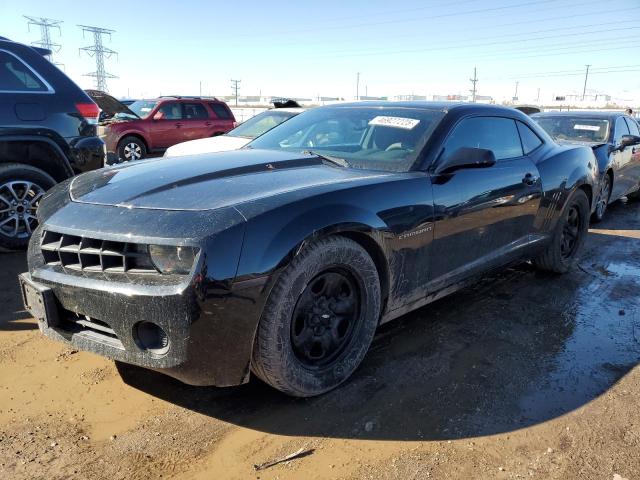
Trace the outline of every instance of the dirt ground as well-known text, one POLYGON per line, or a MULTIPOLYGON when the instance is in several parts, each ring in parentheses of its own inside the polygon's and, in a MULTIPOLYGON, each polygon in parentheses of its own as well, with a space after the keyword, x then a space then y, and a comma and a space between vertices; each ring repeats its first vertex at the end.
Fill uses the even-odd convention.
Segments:
POLYGON ((528 264, 507 271, 382 327, 363 365, 344 387, 316 399, 289 399, 255 380, 244 386, 224 389, 188 387, 161 375, 134 368, 117 369, 112 362, 89 353, 74 351, 40 336, 34 321, 22 310, 15 275, 26 269, 23 254, 0 254, 0 479, 128 479, 157 478, 200 479, 436 479, 449 478, 640 479, 640 312, 638 304, 640 281, 640 204, 620 202, 612 207, 605 221, 592 230, 578 268, 561 277, 537 273, 528 264), (303 457, 256 472, 254 465, 284 456, 302 448, 313 450, 303 457))

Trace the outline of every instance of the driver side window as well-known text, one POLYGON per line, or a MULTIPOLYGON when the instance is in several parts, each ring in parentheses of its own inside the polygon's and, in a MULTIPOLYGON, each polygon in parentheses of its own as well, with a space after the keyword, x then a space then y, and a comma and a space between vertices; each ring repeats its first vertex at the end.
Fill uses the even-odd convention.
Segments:
POLYGON ((621 141, 623 135, 630 135, 629 129, 623 117, 618 117, 615 122, 614 143, 615 145, 619 145, 621 141))
POLYGON ((471 117, 463 120, 458 124, 445 142, 443 158, 447 157, 460 148, 478 148, 491 150, 494 154, 497 161, 515 158, 523 156, 523 151, 515 121, 513 119, 496 117, 471 117))

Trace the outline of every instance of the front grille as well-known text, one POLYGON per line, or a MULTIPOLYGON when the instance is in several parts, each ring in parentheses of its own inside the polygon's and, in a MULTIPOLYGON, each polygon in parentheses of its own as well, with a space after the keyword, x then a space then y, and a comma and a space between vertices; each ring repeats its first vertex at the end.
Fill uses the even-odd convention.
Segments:
POLYGON ((54 266, 60 266, 67 270, 89 272, 122 273, 140 274, 151 273, 158 273, 151 260, 148 250, 148 246, 144 244, 103 240, 48 231, 44 231, 41 241, 41 250, 46 264, 54 266))

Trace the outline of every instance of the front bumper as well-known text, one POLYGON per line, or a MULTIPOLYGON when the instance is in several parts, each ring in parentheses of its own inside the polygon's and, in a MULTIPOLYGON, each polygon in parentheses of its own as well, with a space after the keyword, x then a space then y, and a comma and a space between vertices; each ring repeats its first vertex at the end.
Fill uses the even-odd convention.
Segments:
MULTIPOLYGON (((40 290, 51 292, 56 315, 48 314, 48 320, 36 314, 40 330, 45 336, 82 350, 93 352, 111 359, 155 370, 192 385, 228 386, 241 384, 248 380, 251 348, 258 317, 253 314, 258 292, 254 289, 255 279, 249 289, 238 289, 203 303, 199 285, 193 283, 179 286, 152 287, 137 285, 114 286, 113 282, 95 279, 77 278, 55 272, 38 271, 36 278, 28 273, 21 274, 21 282, 28 282, 40 290), (168 351, 161 355, 142 349, 135 337, 135 324, 141 321, 151 322, 161 327, 168 337, 168 351)), ((34 311, 32 306, 24 305, 29 310, 34 311)))
POLYGON ((120 361, 159 371, 188 384, 226 386, 247 382, 254 336, 260 315, 264 294, 261 283, 255 281, 242 285, 234 281, 238 264, 244 229, 242 218, 234 209, 196 212, 131 209, 69 202, 67 190, 54 191, 43 205, 41 223, 32 236, 28 253, 29 274, 22 274, 38 288, 51 290, 61 322, 49 324, 39 320, 40 329, 49 338, 120 361), (149 244, 188 245, 199 247, 200 253, 190 274, 180 276, 74 271, 46 262, 41 249, 42 230, 103 239, 116 242, 121 241, 149 244), (135 336, 135 326, 140 321, 151 322, 162 328, 168 339, 170 349, 161 355, 140 347, 135 336), (180 232, 180 239, 160 236, 180 232), (136 235, 115 232, 128 232, 136 224, 136 235), (73 225, 82 225, 82 230, 76 229, 73 225))

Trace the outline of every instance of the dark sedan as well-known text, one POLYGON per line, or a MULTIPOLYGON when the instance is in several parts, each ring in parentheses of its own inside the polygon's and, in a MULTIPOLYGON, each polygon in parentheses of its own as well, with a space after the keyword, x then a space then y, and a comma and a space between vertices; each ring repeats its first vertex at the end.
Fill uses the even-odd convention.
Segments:
POLYGON ((25 302, 46 336, 118 360, 158 370, 190 384, 225 386, 247 382, 251 371, 277 389, 294 396, 311 396, 330 390, 348 378, 364 358, 377 326, 459 289, 486 271, 531 258, 540 269, 562 273, 572 267, 586 235, 597 171, 592 150, 586 147, 557 145, 541 128, 516 109, 468 104, 424 103, 348 103, 306 111, 273 129, 238 151, 140 162, 83 175, 52 190, 40 204, 40 225, 29 246, 29 272, 20 276, 25 302))
POLYGON ((579 112, 552 112, 535 114, 531 117, 559 143, 575 143, 592 146, 598 162, 599 172, 599 185, 593 220, 600 221, 604 216, 608 204, 624 196, 638 198, 640 186, 640 130, 637 122, 631 117, 622 113, 578 111, 579 112))

